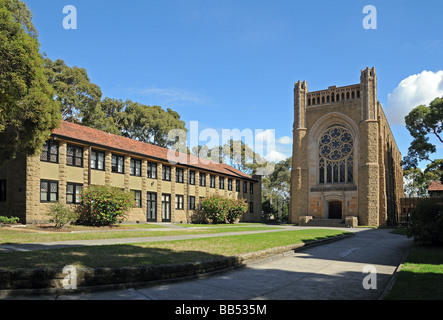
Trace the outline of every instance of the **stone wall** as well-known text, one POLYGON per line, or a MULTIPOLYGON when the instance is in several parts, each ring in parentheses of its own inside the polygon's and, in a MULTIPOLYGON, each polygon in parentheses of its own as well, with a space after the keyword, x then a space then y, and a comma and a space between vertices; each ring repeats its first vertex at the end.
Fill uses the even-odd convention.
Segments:
POLYGON ((7 162, 0 170, 0 180, 6 180, 6 201, 0 203, 0 216, 18 217, 23 224, 26 220, 25 212, 26 190, 26 157, 19 155, 15 160, 7 162))

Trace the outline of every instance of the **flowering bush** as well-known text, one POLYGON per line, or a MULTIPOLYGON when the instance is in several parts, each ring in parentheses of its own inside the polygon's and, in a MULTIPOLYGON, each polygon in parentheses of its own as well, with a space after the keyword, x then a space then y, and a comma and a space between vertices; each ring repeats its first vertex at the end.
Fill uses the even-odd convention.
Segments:
POLYGON ((81 204, 77 209, 78 217, 77 224, 95 226, 109 226, 126 219, 129 210, 135 207, 135 202, 132 193, 124 191, 118 188, 107 186, 91 186, 82 189, 80 196, 81 204))
POLYGON ((219 195, 214 195, 203 198, 201 203, 203 211, 204 211, 208 219, 212 221, 212 223, 227 223, 225 222, 233 223, 243 214, 247 212, 248 206, 245 199, 241 199, 235 200, 222 197, 219 195))

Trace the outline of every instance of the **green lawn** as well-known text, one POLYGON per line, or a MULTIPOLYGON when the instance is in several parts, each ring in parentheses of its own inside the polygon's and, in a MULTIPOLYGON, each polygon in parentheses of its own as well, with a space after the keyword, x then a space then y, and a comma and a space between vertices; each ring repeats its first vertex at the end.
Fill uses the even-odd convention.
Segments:
MULTIPOLYGON (((225 232, 253 231, 258 230, 268 230, 279 229, 279 227, 273 226, 268 226, 260 224, 250 224, 243 226, 243 224, 236 224, 232 225, 216 225, 210 228, 199 228, 167 229, 159 227, 157 230, 142 230, 147 228, 151 229, 151 225, 144 225, 144 228, 139 225, 135 225, 141 230, 133 230, 127 226, 123 228, 117 227, 110 230, 102 230, 99 228, 81 228, 75 227, 71 230, 77 233, 63 232, 57 232, 51 231, 45 232, 33 230, 28 230, 20 228, 0 228, 0 244, 22 243, 45 242, 59 241, 80 240, 107 239, 122 238, 151 237, 178 235, 201 234, 205 234, 225 232), (79 232, 81 231, 89 231, 87 232, 79 232)), ((199 225, 200 226, 209 226, 207 225, 199 225)), ((195 227, 198 225, 193 225, 195 227)))
POLYGON ((271 233, 240 235, 186 240, 101 246, 85 247, 78 247, 67 249, 58 249, 33 252, 21 252, 1 253, 0 268, 12 269, 26 267, 53 267, 62 268, 66 265, 73 265, 79 267, 126 267, 143 265, 168 264, 202 261, 223 256, 231 256, 237 254, 257 251, 269 248, 305 242, 350 233, 345 231, 318 229, 306 229, 308 230, 286 231, 271 233))
POLYGON ((428 247, 415 245, 410 251, 406 260, 398 274, 393 288, 385 298, 387 300, 443 300, 443 247, 428 247))
POLYGON ((256 227, 261 226, 263 227, 270 226, 263 223, 237 223, 235 224, 180 224, 177 226, 181 226, 189 228, 216 228, 226 228, 245 227, 256 227))

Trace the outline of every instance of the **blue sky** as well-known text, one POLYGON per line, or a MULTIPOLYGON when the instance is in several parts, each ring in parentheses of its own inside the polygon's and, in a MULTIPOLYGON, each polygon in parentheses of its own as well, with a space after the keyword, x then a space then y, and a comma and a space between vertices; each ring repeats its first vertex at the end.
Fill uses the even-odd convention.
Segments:
MULTIPOLYGON (((395 138, 402 154, 406 155, 411 139, 402 122, 405 114, 419 103, 426 103, 443 94, 443 42, 443 29, 441 25, 443 2, 434 0, 414 1, 381 0, 377 1, 341 0, 337 1, 321 0, 310 1, 288 0, 267 1, 261 0, 165 0, 159 1, 131 0, 126 2, 110 0, 25 0, 34 15, 34 23, 39 33, 41 48, 51 59, 63 59, 69 66, 85 67, 92 81, 100 86, 104 97, 135 101, 149 105, 157 105, 177 111, 189 127, 190 121, 198 121, 199 131, 210 127, 216 130, 227 129, 275 130, 276 153, 268 156, 277 160, 291 155, 292 145, 287 143, 292 136, 293 114, 293 84, 299 80, 306 80, 310 91, 322 90, 332 85, 342 86, 359 83, 361 69, 375 66, 378 79, 378 98, 388 115, 395 138), (62 23, 66 15, 62 12, 65 5, 73 5, 77 10, 77 30, 65 30, 62 23), (373 5, 377 10, 377 29, 363 29, 362 21, 368 15, 362 12, 365 5, 373 5)), ((443 157, 441 148, 435 158, 443 157)))

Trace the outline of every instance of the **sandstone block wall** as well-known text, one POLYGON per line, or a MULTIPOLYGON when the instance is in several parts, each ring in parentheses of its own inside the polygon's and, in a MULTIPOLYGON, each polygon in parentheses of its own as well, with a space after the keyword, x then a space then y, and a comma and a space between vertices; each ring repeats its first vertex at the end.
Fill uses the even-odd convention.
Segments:
POLYGON ((147 221, 147 192, 157 193, 157 222, 162 222, 162 194, 169 194, 171 198, 171 223, 190 223, 190 217, 196 210, 189 210, 189 196, 195 196, 196 209, 198 209, 199 198, 215 193, 234 198, 245 198, 248 203, 253 202, 254 212, 245 214, 242 221, 261 221, 261 179, 257 178, 259 182, 254 183, 254 194, 249 193, 250 185, 248 180, 248 192, 244 193, 242 186, 239 193, 235 190, 236 178, 230 177, 233 181, 233 190, 227 190, 227 175, 225 181, 224 189, 219 189, 219 174, 214 173, 216 180, 215 188, 210 187, 210 173, 206 172, 206 186, 199 186, 199 170, 183 167, 184 174, 183 183, 176 181, 176 166, 168 163, 157 162, 157 179, 147 178, 147 159, 141 159, 141 176, 134 176, 130 174, 130 156, 121 154, 124 158, 124 173, 112 173, 111 168, 112 156, 113 152, 106 150, 102 150, 105 154, 105 171, 90 170, 90 146, 83 145, 83 167, 67 166, 66 157, 68 141, 58 140, 59 148, 58 163, 42 162, 39 155, 26 157, 22 156, 0 168, 0 180, 7 180, 7 201, 0 203, 0 215, 18 216, 23 223, 45 223, 49 220, 48 212, 53 203, 40 202, 40 180, 58 181, 58 201, 66 205, 66 193, 67 183, 76 183, 84 186, 93 185, 107 185, 121 188, 127 191, 136 190, 141 192, 141 207, 132 209, 129 214, 128 222, 136 223, 143 223, 147 221), (171 181, 163 181, 162 174, 164 166, 171 166, 171 181), (175 209, 176 195, 183 195, 183 209, 175 209), (188 180, 190 170, 195 170, 195 185, 189 185, 188 180))
POLYGON ((403 194, 403 183, 400 153, 381 106, 377 99, 377 80, 374 68, 367 68, 361 71, 360 84, 341 87, 332 86, 325 90, 308 92, 307 82, 296 82, 294 89, 294 107, 293 160, 291 182, 290 222, 297 223, 300 216, 311 216, 315 218, 328 218, 328 204, 332 201, 340 201, 342 206, 342 218, 356 216, 360 225, 380 226, 392 222, 396 212, 400 211, 400 199, 403 194), (351 133, 354 142, 353 159, 353 183, 319 183, 319 141, 324 130, 333 125, 343 126, 351 133))

